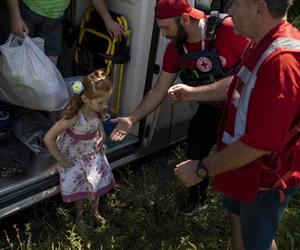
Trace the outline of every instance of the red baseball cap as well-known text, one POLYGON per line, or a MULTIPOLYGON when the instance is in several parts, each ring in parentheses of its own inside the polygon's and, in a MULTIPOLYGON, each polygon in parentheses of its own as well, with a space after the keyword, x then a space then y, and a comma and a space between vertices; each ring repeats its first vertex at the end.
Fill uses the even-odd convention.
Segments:
POLYGON ((187 13, 190 16, 195 19, 199 19, 203 18, 205 14, 201 11, 192 7, 189 2, 188 0, 157 0, 155 9, 156 15, 158 19, 165 19, 169 18, 178 17, 182 15, 183 13, 187 13))

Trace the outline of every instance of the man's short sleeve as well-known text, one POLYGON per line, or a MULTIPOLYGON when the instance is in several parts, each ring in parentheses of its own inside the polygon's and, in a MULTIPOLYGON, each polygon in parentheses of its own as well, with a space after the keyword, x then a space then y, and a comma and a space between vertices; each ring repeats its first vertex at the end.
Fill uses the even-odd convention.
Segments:
POLYGON ((181 71, 179 59, 180 60, 178 52, 175 46, 172 42, 169 42, 169 43, 165 51, 163 59, 163 65, 162 70, 169 73, 176 73, 180 71, 180 69, 181 71))

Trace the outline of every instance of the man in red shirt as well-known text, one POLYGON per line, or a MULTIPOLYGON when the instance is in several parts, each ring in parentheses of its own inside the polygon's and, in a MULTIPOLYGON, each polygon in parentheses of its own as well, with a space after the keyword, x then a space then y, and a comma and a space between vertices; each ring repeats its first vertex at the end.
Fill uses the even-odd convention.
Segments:
MULTIPOLYGON (((164 53, 162 71, 158 80, 153 88, 149 91, 140 105, 130 114, 126 117, 121 117, 117 118, 118 125, 111 135, 112 140, 121 140, 131 130, 132 126, 154 110, 163 100, 167 94, 168 89, 181 71, 182 80, 186 83, 203 84, 207 84, 222 78, 227 77, 233 74, 233 70, 240 60, 241 55, 248 41, 244 37, 234 34, 231 18, 225 18, 221 24, 217 27, 213 33, 217 38, 209 42, 204 31, 209 27, 206 20, 212 20, 207 18, 202 11, 192 8, 187 0, 158 0, 156 6, 157 25, 161 28, 162 35, 171 40, 164 53), (193 77, 193 74, 200 76, 197 78, 193 77)), ((212 147, 216 142, 217 127, 222 113, 222 107, 209 104, 200 104, 196 113, 190 123, 187 138, 187 156, 191 159, 201 159, 208 155, 212 147)), ((208 180, 190 188, 187 206, 182 210, 187 215, 192 215, 199 204, 204 205, 208 180)))
MULTIPOLYGON (((251 38, 253 42, 243 57, 241 65, 227 92, 227 102, 224 118, 221 123, 218 146, 219 152, 212 156, 206 157, 200 161, 188 160, 176 166, 175 173, 180 180, 188 186, 193 185, 205 179, 207 175, 214 176, 213 186, 224 194, 224 206, 230 211, 233 249, 277 249, 274 239, 284 209, 292 198, 300 183, 300 36, 300 32, 285 20, 288 7, 292 4, 291 0, 282 1, 276 0, 235 0, 229 12, 233 20, 236 32, 251 38)), ((210 90, 185 86, 174 86, 170 91, 174 100, 220 100, 219 83, 211 85, 210 90)))

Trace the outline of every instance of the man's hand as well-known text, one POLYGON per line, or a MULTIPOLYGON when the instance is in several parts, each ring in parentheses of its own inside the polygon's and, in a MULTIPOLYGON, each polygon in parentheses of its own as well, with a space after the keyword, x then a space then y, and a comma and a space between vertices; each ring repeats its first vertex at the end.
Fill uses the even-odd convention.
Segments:
POLYGON ((115 37, 117 40, 121 40, 122 39, 122 35, 124 35, 124 27, 113 19, 110 14, 105 2, 105 0, 92 0, 92 2, 95 8, 103 20, 105 24, 107 30, 111 37, 115 37))
POLYGON ((13 18, 12 20, 11 18, 10 30, 11 28, 11 33, 12 33, 23 38, 26 36, 24 35, 29 33, 29 30, 26 24, 22 18, 13 18))
POLYGON ((120 141, 124 139, 132 128, 133 124, 132 120, 128 117, 118 117, 115 119, 111 119, 112 124, 113 123, 117 123, 117 125, 110 135, 110 139, 113 141, 120 141))
POLYGON ((199 178, 196 174, 196 171, 198 160, 187 160, 176 165, 176 167, 174 171, 174 173, 181 182, 187 187, 193 186, 194 185, 202 181, 204 179, 199 178))
POLYGON ((175 102, 187 102, 194 101, 192 94, 193 87, 183 84, 177 84, 175 85, 170 87, 168 91, 168 94, 172 101, 175 102))
POLYGON ((105 22, 105 25, 107 30, 111 37, 115 37, 119 42, 121 40, 123 35, 124 35, 124 27, 122 25, 115 21, 111 18, 105 22))

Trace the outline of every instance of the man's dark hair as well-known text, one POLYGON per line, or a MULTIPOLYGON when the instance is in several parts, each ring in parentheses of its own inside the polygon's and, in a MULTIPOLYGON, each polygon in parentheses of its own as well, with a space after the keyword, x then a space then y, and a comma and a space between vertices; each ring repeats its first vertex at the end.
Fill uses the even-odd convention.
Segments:
POLYGON ((284 17, 286 14, 290 6, 293 4, 294 0, 263 0, 265 1, 267 5, 269 10, 273 17, 278 18, 284 17))

